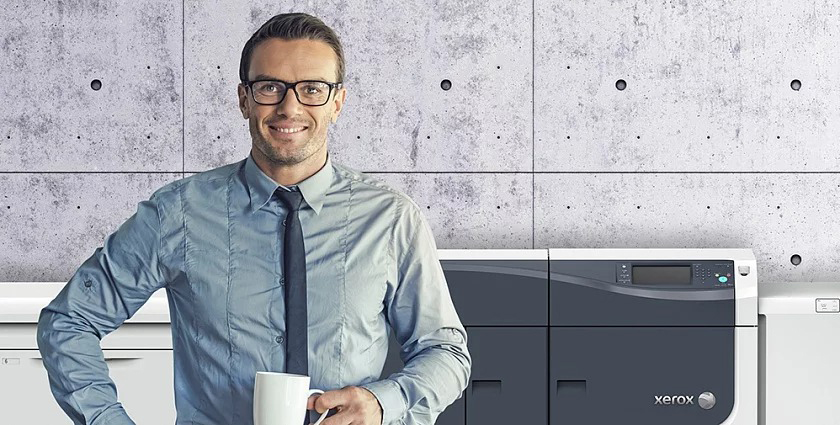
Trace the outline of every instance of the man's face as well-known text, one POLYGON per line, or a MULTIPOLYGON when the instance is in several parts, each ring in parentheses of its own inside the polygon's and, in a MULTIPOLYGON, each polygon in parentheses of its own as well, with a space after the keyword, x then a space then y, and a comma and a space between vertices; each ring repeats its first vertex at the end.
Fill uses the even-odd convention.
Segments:
MULTIPOLYGON (((275 165, 294 165, 311 158, 326 157, 326 144, 328 124, 337 120, 346 95, 346 89, 334 90, 324 106, 307 106, 298 102, 293 90, 289 89, 281 103, 276 105, 260 105, 255 102, 250 92, 241 83, 238 87, 240 108, 244 117, 248 119, 254 149, 275 165)), ((284 40, 272 38, 259 43, 252 52, 248 80, 274 79, 290 82, 305 80, 317 80, 336 83, 337 58, 331 47, 323 41, 303 40, 284 40)))

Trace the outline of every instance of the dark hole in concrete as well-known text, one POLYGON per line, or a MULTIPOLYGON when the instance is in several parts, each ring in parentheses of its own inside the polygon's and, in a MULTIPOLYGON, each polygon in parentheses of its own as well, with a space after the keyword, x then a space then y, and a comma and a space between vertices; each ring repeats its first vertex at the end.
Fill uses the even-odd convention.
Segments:
POLYGON ((95 79, 91 82, 91 88, 94 90, 100 90, 102 86, 101 80, 95 79))
POLYGON ((623 91, 627 86, 626 80, 620 79, 616 81, 616 88, 621 91, 623 91))
POLYGON ((791 258, 790 260, 792 264, 796 266, 800 264, 802 260, 800 255, 796 254, 794 254, 791 258))
POLYGON ((444 90, 448 90, 451 88, 452 84, 450 80, 446 79, 443 79, 441 83, 441 88, 444 90))
POLYGON ((791 88, 796 91, 799 91, 802 85, 800 81, 795 79, 791 83, 791 88))

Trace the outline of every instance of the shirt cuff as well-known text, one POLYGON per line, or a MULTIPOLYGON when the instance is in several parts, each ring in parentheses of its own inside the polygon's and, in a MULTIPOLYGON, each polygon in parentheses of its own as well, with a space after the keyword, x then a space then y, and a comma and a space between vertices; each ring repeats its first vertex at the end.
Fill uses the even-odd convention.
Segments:
POLYGON ((382 424, 387 425, 398 420, 406 414, 406 402, 403 396, 402 389, 396 381, 388 379, 368 383, 360 386, 371 392, 377 399, 382 409, 382 424))
POLYGON ((102 414, 94 421, 90 424, 97 425, 136 425, 134 421, 130 419, 125 410, 121 406, 117 408, 113 408, 109 411, 102 414))

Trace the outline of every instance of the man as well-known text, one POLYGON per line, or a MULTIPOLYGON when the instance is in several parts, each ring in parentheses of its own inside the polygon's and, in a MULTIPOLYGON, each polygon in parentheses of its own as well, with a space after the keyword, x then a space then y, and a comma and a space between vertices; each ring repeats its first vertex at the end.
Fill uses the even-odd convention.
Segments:
POLYGON ((229 425, 251 424, 255 371, 285 371, 312 376, 312 388, 330 390, 308 402, 318 412, 336 410, 322 425, 428 424, 466 388, 471 363, 464 330, 451 301, 431 232, 418 207, 407 196, 373 179, 330 161, 327 148, 327 126, 337 120, 345 100, 343 51, 335 33, 317 18, 303 14, 277 15, 263 25, 244 46, 240 67, 239 104, 243 117, 248 119, 253 145, 248 159, 170 183, 156 191, 77 271, 55 300, 40 312, 37 338, 54 396, 64 411, 77 423, 133 424, 118 400, 113 382, 109 377, 98 341, 134 314, 156 290, 164 287, 168 294, 173 339, 177 424, 229 425), (389 326, 402 346, 403 370, 379 381, 387 350, 389 326))

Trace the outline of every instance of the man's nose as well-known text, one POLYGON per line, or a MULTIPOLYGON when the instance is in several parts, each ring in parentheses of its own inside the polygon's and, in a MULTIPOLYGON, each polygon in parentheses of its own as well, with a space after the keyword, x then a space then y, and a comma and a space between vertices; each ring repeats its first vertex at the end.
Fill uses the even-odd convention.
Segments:
POLYGON ((278 110, 289 116, 293 116, 297 115, 295 112, 301 109, 303 106, 298 100, 293 87, 288 87, 285 94, 284 98, 278 106, 278 110))

